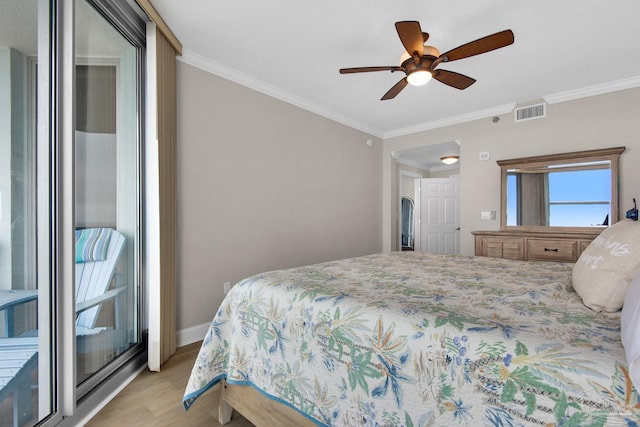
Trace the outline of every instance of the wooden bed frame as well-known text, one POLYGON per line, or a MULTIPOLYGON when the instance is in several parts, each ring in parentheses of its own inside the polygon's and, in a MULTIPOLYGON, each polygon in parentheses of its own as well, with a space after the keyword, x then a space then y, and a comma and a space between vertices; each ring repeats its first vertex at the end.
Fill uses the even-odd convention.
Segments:
POLYGON ((282 427, 286 426, 297 427, 317 427, 317 424, 290 407, 268 397, 264 395, 250 386, 244 385, 233 385, 226 382, 225 380, 220 381, 220 394, 218 414, 218 420, 221 425, 228 423, 231 419, 233 409, 234 409, 257 427, 282 427))

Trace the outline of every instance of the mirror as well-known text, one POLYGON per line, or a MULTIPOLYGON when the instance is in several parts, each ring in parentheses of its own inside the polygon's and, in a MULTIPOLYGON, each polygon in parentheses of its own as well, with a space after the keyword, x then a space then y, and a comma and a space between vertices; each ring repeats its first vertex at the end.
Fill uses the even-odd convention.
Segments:
POLYGON ((501 229, 536 229, 550 227, 589 228, 606 226, 618 221, 618 160, 625 147, 617 147, 608 149, 586 151, 497 161, 501 171, 501 229))
POLYGON ((413 217, 414 207, 414 202, 411 198, 403 196, 401 200, 401 208, 402 234, 401 249, 404 251, 410 251, 414 250, 414 221, 413 217))

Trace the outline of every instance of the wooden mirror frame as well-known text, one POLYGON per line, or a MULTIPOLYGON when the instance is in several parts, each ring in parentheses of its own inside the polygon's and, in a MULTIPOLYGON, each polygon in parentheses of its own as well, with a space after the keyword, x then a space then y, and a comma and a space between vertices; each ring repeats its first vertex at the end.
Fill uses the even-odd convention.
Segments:
POLYGON ((508 230, 537 231, 552 230, 562 232, 577 232, 592 231, 601 227, 545 226, 507 226, 507 170, 517 168, 534 168, 560 164, 568 162, 575 163, 602 161, 610 161, 611 181, 611 212, 608 224, 615 224, 619 218, 619 157, 626 147, 615 147, 611 148, 583 151, 504 160, 500 160, 496 162, 501 168, 501 222, 500 229, 504 231, 508 230))

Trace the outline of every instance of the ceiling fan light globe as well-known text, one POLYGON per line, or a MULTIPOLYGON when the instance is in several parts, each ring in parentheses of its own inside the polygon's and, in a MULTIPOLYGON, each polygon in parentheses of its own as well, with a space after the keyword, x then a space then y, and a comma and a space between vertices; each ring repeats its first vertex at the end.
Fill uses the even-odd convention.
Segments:
POLYGON ((407 59, 411 58, 411 56, 408 52, 404 51, 400 58, 399 63, 400 66, 402 66, 402 65, 407 59))
POLYGON ((407 81, 413 86, 422 86, 426 84, 431 80, 432 76, 431 72, 423 70, 418 70, 413 72, 407 76, 407 81))
POLYGON ((440 56, 440 53, 438 49, 432 46, 425 45, 423 49, 423 56, 427 55, 428 56, 432 56, 436 58, 440 56))
MULTIPOLYGON (((424 45, 423 49, 423 56, 432 56, 436 58, 440 57, 440 53, 438 49, 432 46, 426 45, 424 45)), ((399 64, 401 67, 403 63, 408 59, 412 57, 408 52, 404 51, 401 56, 399 60, 399 64)))

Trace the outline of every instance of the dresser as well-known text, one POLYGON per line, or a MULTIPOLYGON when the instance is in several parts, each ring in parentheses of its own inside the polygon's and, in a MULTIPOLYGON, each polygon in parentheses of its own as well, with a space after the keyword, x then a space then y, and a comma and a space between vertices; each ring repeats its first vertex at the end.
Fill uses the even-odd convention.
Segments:
POLYGON ((603 230, 595 228, 593 231, 575 232, 531 231, 514 231, 510 230, 494 231, 473 231, 475 242, 475 255, 480 256, 532 261, 576 262, 579 256, 594 238, 603 230))

